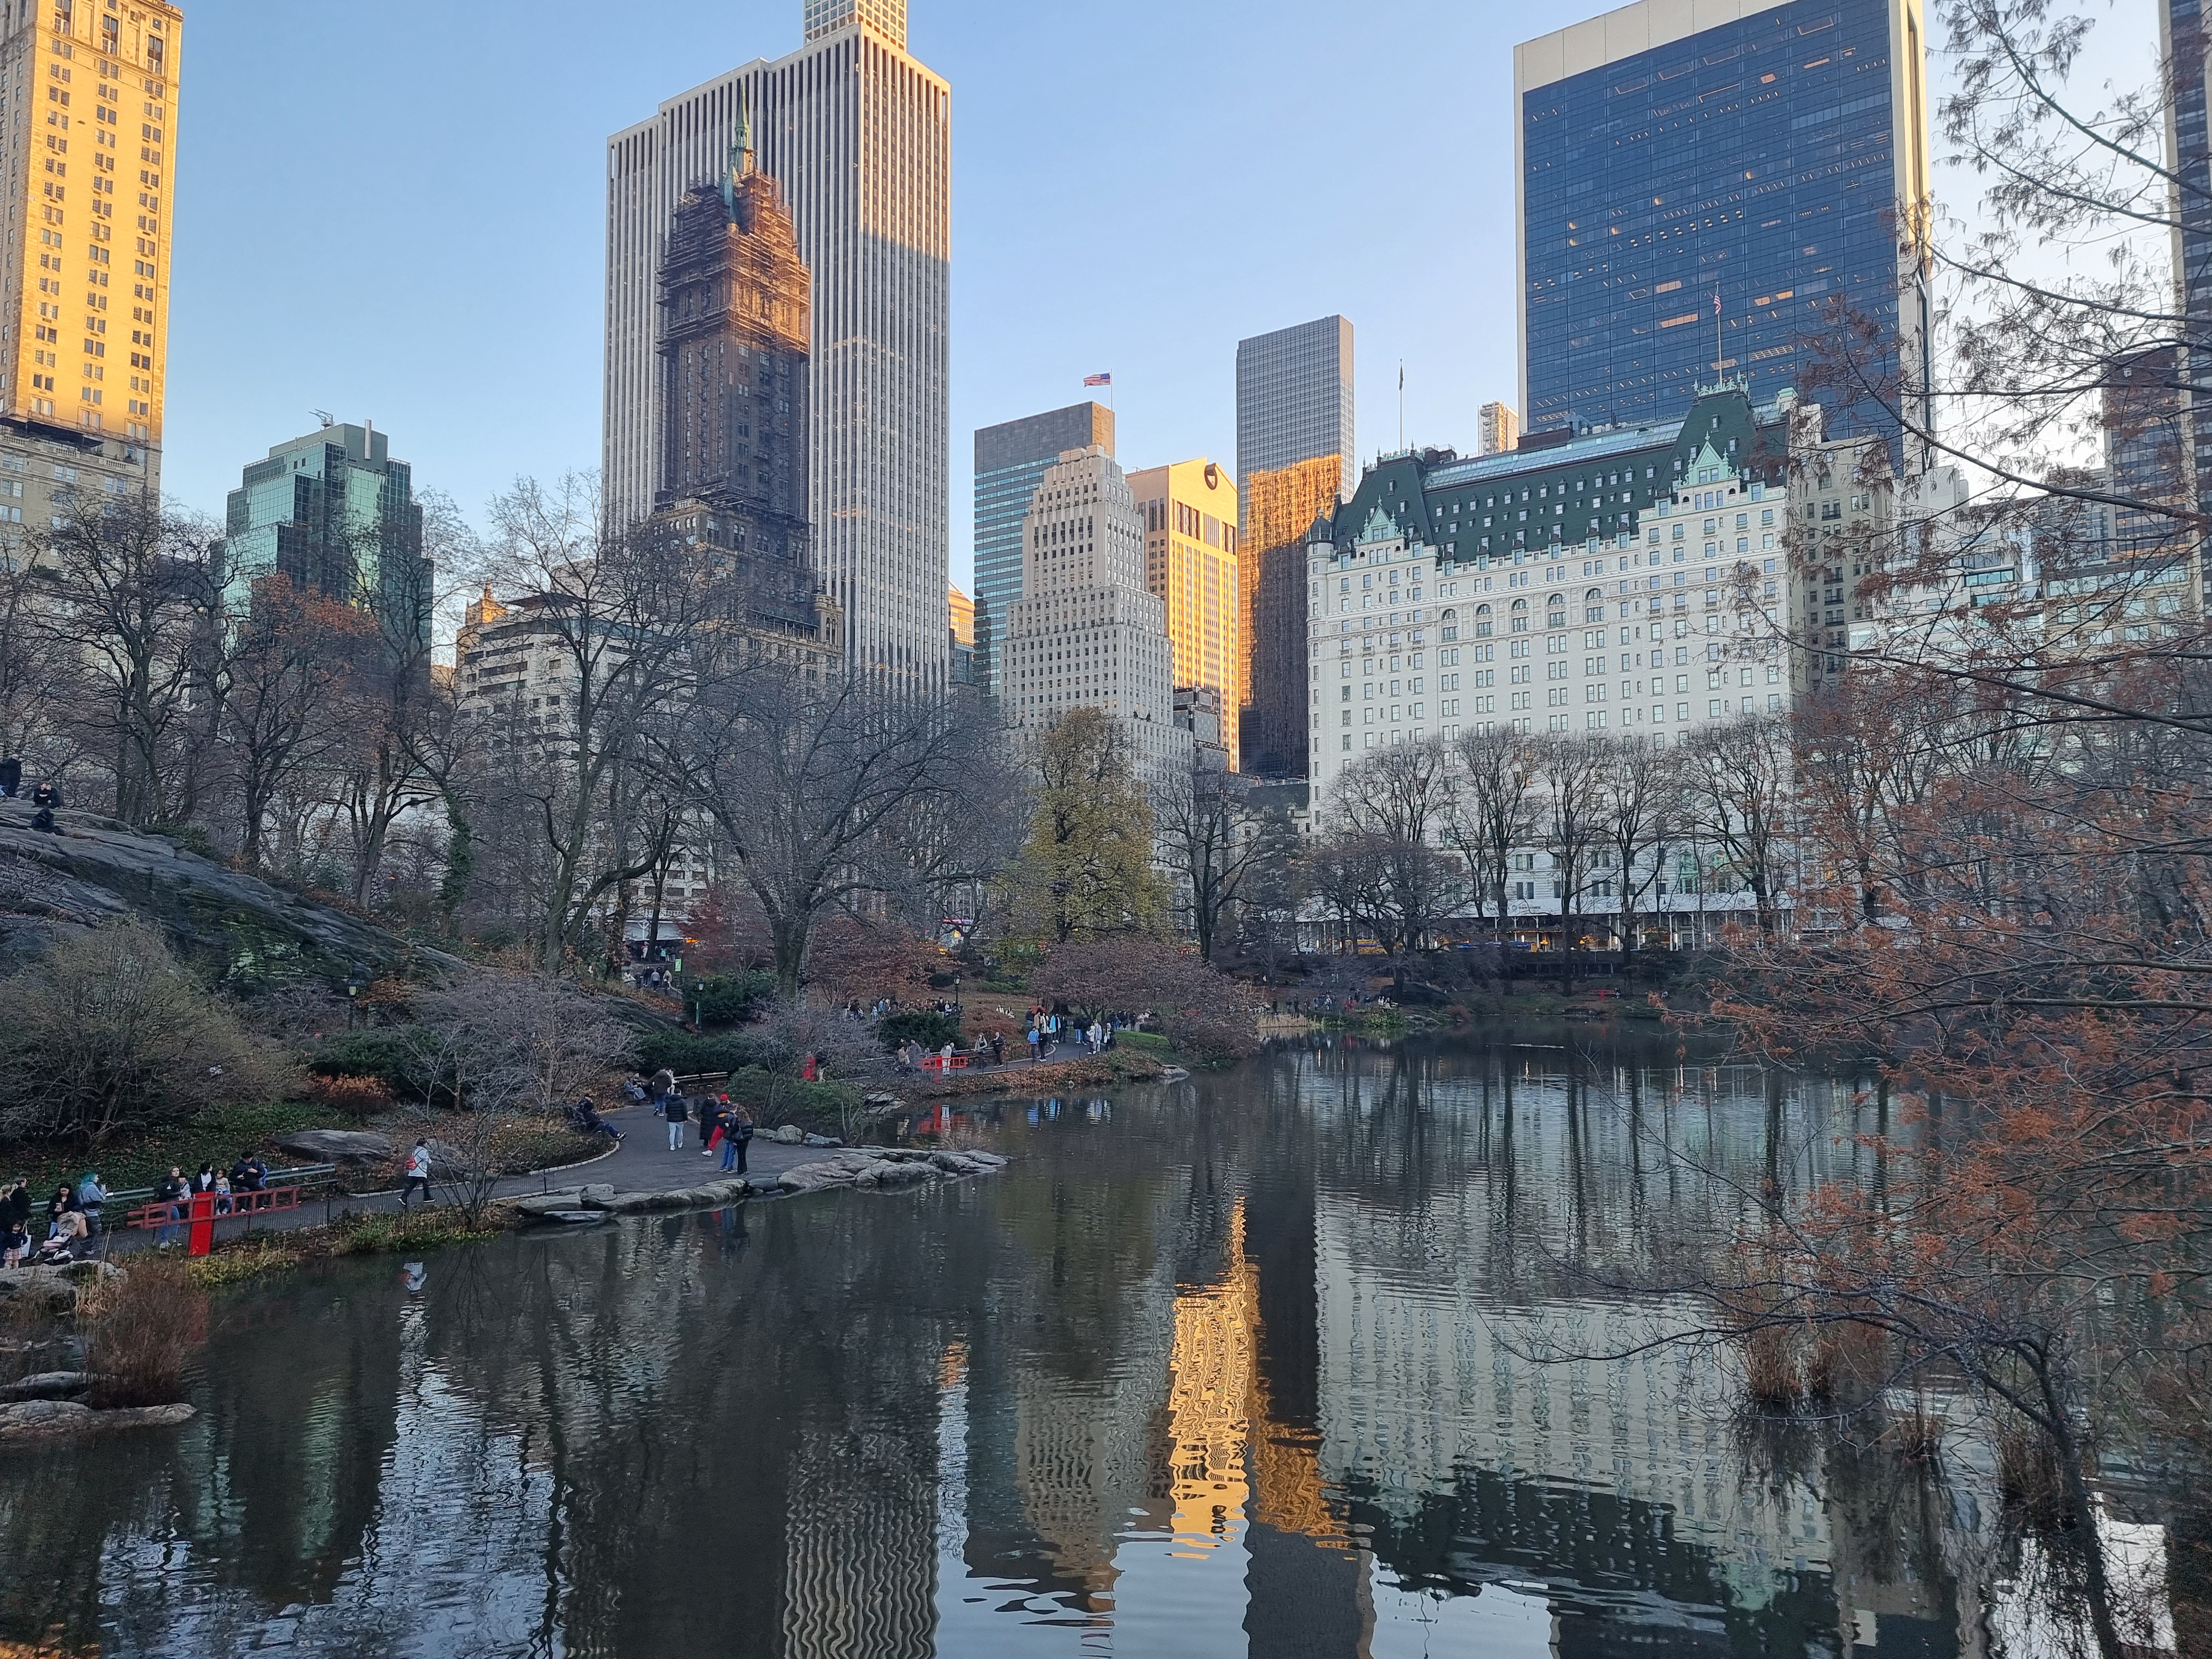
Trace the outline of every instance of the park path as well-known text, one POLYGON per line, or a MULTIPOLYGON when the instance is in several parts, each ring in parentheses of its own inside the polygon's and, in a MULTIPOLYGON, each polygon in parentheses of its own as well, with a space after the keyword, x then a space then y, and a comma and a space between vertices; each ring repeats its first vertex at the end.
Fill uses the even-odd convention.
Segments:
MULTIPOLYGON (((668 1150, 665 1121, 633 1104, 603 1115, 626 1138, 613 1152, 578 1165, 501 1179, 493 1189, 495 1198, 517 1198, 596 1183, 611 1184, 618 1192, 665 1192, 721 1178, 720 1153, 707 1158, 699 1152, 696 1123, 686 1123, 683 1150, 668 1150)), ((283 1232, 330 1224, 356 1214, 395 1212, 399 1206, 397 1190, 354 1194, 338 1191, 305 1199, 298 1210, 217 1219, 218 1243, 252 1234, 283 1232)), ((825 1149, 783 1145, 757 1137, 749 1147, 747 1174, 756 1186, 772 1185, 783 1170, 827 1158, 825 1149)), ((101 1240, 108 1255, 125 1254, 149 1245, 152 1233, 118 1227, 101 1240)), ((283 1185, 283 1171, 273 1170, 272 1185, 283 1185)))

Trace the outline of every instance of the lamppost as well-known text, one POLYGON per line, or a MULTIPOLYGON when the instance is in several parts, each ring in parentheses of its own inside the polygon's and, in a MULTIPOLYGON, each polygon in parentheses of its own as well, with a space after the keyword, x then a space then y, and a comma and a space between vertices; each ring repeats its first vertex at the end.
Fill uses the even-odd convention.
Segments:
POLYGON ((355 1030, 357 1009, 357 1000, 368 978, 367 970, 356 967, 349 970, 345 989, 349 1002, 348 1032, 355 1030))

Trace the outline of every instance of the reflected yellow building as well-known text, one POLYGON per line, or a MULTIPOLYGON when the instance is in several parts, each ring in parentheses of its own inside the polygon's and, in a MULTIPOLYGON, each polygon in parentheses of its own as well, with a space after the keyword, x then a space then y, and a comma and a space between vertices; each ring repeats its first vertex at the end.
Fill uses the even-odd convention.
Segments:
POLYGON ((1174 648, 1174 684, 1177 688, 1206 685, 1221 691, 1223 738, 1232 769, 1240 763, 1239 711, 1246 698, 1239 600, 1237 486, 1225 468, 1202 459, 1130 473, 1127 481, 1145 524, 1146 587, 1165 603, 1167 630, 1174 648))
POLYGON ((15 419, 152 445, 161 442, 172 192, 168 186, 182 14, 160 0, 100 6, 86 0, 44 0, 12 13, 17 22, 0 51, 0 164, 12 185, 3 241, 6 294, 4 412, 15 419))

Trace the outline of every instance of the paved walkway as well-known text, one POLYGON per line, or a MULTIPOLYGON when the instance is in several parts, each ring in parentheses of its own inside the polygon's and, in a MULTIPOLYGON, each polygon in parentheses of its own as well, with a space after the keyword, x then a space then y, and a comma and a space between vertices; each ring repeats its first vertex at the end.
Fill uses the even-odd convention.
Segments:
MULTIPOLYGON (((626 1139, 614 1152, 580 1165, 501 1179, 494 1188, 495 1197, 514 1198, 601 1182, 623 1192, 668 1191, 721 1178, 720 1154, 702 1156, 695 1122, 686 1122, 684 1149, 668 1150, 665 1122, 641 1107, 629 1106, 603 1114, 626 1139)), ((297 1211, 220 1218, 216 1223, 219 1243, 252 1233, 280 1232, 325 1224, 351 1215, 398 1210, 398 1190, 351 1194, 333 1188, 326 1194, 309 1194, 297 1211)), ((757 1186, 772 1183, 783 1170, 831 1156, 825 1149, 781 1145, 757 1136, 749 1147, 747 1174, 757 1186)), ((150 1231, 118 1227, 105 1240, 110 1254, 122 1254, 146 1246, 154 1237, 150 1231)), ((271 1171, 273 1185, 283 1185, 283 1170, 271 1171)))

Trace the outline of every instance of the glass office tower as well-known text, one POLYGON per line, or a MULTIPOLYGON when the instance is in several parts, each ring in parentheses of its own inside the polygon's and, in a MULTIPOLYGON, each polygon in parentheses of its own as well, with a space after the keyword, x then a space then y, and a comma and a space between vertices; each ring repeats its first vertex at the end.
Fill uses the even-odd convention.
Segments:
MULTIPOLYGON (((1527 431, 1652 421, 1688 405, 1698 385, 1742 377, 1757 399, 1807 381, 1814 336, 1832 326, 1837 301, 1879 322, 1895 346, 1917 357, 1925 330, 1918 248, 1928 193, 1924 35, 1918 0, 1801 0, 1778 6, 1723 0, 1643 2, 1517 46, 1516 53, 1523 380, 1522 409, 1527 431)), ((1838 388, 1819 391, 1832 437, 1894 428, 1873 398, 1838 388)))
POLYGON ((1115 447, 1114 412, 1093 401, 979 429, 975 433, 974 647, 975 682, 994 696, 1005 693, 1004 640, 1012 603, 1022 597, 1023 522, 1044 474, 1063 453, 1101 447, 1110 458, 1115 447))

